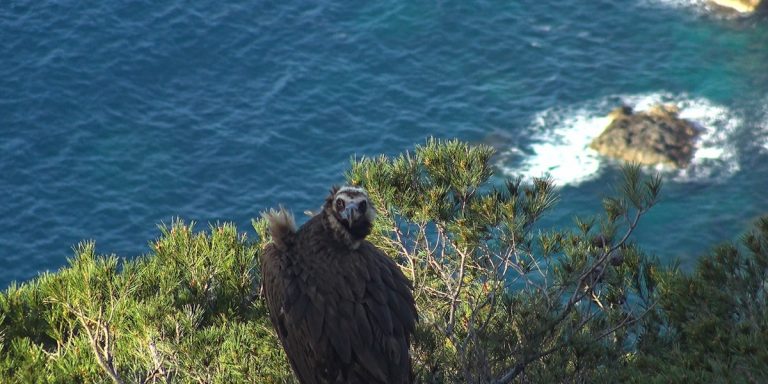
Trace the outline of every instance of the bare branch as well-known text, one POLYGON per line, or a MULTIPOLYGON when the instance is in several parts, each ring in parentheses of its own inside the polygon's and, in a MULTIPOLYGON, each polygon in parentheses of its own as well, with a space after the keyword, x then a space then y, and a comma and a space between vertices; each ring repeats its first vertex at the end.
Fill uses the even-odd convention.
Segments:
POLYGON ((148 348, 150 352, 150 355, 153 361, 154 365, 153 369, 148 373, 143 383, 146 384, 150 382, 150 380, 154 382, 157 377, 168 379, 167 373, 163 365, 164 363, 164 358, 160 359, 154 340, 153 340, 148 343, 148 348))
POLYGON ((447 335, 450 336, 453 332, 454 327, 455 323, 455 316, 456 306, 458 301, 458 297, 461 292, 463 285, 465 268, 466 260, 466 252, 457 249, 455 250, 460 253, 461 259, 459 268, 458 283, 452 296, 451 301, 448 324, 446 328, 447 335))

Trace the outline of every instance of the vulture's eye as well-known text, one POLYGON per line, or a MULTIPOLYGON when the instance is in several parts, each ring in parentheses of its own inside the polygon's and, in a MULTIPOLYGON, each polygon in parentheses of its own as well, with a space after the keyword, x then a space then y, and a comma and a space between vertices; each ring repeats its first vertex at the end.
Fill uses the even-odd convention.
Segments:
POLYGON ((337 199, 336 202, 336 209, 340 211, 344 209, 345 207, 345 203, 343 199, 337 199))
POLYGON ((364 213, 366 211, 367 207, 367 202, 364 200, 359 203, 358 208, 360 212, 360 213, 364 213))

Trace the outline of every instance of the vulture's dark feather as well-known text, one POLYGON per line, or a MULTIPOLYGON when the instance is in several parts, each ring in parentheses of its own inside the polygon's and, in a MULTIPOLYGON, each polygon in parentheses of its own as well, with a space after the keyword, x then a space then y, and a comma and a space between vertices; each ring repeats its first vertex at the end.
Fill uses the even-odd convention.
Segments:
POLYGON ((261 262, 262 281, 271 320, 300 383, 408 383, 412 381, 409 347, 417 318, 411 284, 393 261, 365 239, 375 214, 365 192, 359 188, 343 187, 333 189, 322 210, 299 229, 295 227, 293 217, 283 209, 268 212, 264 216, 269 220, 272 239, 263 252, 261 262))

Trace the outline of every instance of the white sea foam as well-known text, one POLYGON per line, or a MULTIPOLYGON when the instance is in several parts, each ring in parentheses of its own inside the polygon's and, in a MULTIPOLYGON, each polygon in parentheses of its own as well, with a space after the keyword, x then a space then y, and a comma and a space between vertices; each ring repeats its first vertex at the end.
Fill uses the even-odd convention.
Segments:
POLYGON ((679 8, 686 8, 703 9, 708 8, 712 5, 706 0, 640 0, 640 5, 657 6, 665 6, 679 8))
POLYGON ((722 7, 716 5, 708 0, 639 0, 639 5, 651 7, 666 7, 682 9, 698 14, 705 14, 719 18, 731 19, 743 15, 735 11, 722 7))
POLYGON ((725 107, 717 105, 706 99, 663 93, 615 96, 571 106, 553 108, 536 113, 524 134, 532 140, 527 148, 506 150, 500 153, 500 167, 506 174, 522 174, 527 177, 550 175, 558 185, 575 184, 597 177, 602 166, 618 163, 602 157, 588 146, 591 140, 600 134, 610 121, 606 116, 611 110, 622 103, 632 107, 636 111, 643 111, 658 103, 673 103, 680 108, 679 116, 700 126, 703 132, 697 141, 694 157, 688 168, 681 170, 660 166, 654 167, 665 176, 681 182, 692 181, 722 180, 739 170, 735 149, 730 141, 733 132, 741 124, 741 120, 725 107))
POLYGON ((764 150, 768 150, 768 97, 766 100, 761 104, 765 106, 762 112, 762 118, 757 130, 758 137, 757 139, 759 144, 764 150))

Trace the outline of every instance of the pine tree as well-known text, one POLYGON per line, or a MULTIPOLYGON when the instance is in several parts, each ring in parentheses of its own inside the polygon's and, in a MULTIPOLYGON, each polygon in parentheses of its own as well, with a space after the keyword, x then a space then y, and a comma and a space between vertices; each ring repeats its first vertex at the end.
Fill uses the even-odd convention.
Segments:
MULTIPOLYGON (((768 218, 761 219, 740 245, 726 244, 703 258, 692 276, 661 266, 655 258, 649 257, 630 239, 642 216, 658 201, 661 184, 659 177, 645 177, 638 166, 625 167, 614 196, 603 199, 603 211, 591 217, 576 217, 573 228, 562 230, 540 227, 540 218, 559 200, 552 182, 546 178, 500 180, 493 177, 492 148, 455 141, 430 140, 409 153, 394 157, 354 159, 347 174, 349 183, 366 187, 380 214, 370 239, 395 259, 414 284, 420 318, 412 353, 418 381, 427 383, 592 382, 768 382, 768 322, 766 298, 768 290, 768 218)), ((93 241, 77 245, 67 267, 9 287, 0 296, 0 381, 24 383, 295 383, 259 293, 258 257, 268 237, 264 220, 253 221, 258 237, 251 241, 231 224, 217 224, 202 232, 179 220, 160 228, 160 237, 151 243, 151 254, 133 259, 97 255, 93 241)))

